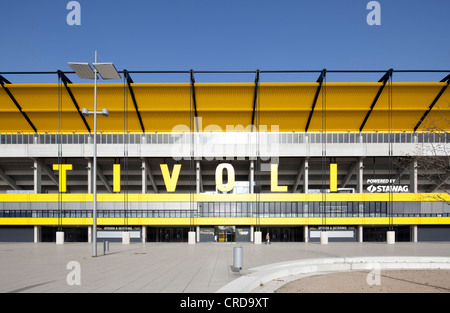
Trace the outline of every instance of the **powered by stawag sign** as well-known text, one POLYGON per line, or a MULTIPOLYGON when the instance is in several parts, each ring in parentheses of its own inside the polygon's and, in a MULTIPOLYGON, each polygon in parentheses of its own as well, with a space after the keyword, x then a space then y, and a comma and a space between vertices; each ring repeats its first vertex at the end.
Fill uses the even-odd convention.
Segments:
POLYGON ((367 179, 367 183, 369 186, 367 187, 367 191, 371 193, 390 193, 388 192, 397 193, 408 193, 409 191, 409 186, 407 185, 395 185, 395 183, 396 179, 367 179))

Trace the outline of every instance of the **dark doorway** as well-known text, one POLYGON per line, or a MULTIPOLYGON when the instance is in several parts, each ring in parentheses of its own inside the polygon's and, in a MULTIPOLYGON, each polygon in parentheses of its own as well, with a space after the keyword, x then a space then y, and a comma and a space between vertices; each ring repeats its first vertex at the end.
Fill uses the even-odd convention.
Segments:
POLYGON ((188 242, 188 236, 189 228, 170 227, 164 228, 147 227, 147 242, 188 242))
POLYGON ((303 232, 303 227, 269 227, 265 228, 261 228, 262 236, 262 240, 265 241, 266 235, 269 232, 271 242, 303 242, 304 240, 303 232))
MULTIPOLYGON (((389 231, 389 227, 363 227, 363 242, 387 242, 387 231, 389 231)), ((408 226, 396 226, 391 229, 395 232, 395 242, 411 242, 410 227, 408 226)))
MULTIPOLYGON (((84 227, 65 227, 60 230, 64 232, 64 242, 88 242, 88 229, 84 227)), ((42 226, 41 229, 41 242, 56 242, 56 232, 58 231, 58 227, 42 226)))

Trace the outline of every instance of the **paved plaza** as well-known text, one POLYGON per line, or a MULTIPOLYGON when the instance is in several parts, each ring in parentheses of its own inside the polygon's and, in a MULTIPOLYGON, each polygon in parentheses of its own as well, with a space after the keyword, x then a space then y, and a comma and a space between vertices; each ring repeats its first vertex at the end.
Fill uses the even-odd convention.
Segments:
POLYGON ((63 292, 104 293, 116 292, 183 293, 212 293, 245 274, 249 269, 281 262, 322 258, 380 256, 413 256, 450 257, 450 242, 422 243, 398 243, 391 245, 384 243, 336 243, 330 242, 327 246, 316 243, 274 243, 270 245, 255 245, 251 243, 234 244, 214 243, 199 243, 195 245, 184 243, 136 243, 128 245, 112 242, 108 253, 103 256, 103 244, 98 244, 98 257, 92 257, 92 243, 67 243, 63 245, 57 245, 53 243, 0 243, 0 293, 17 292, 29 292, 50 293, 63 292), (237 246, 243 246, 243 274, 231 272, 230 267, 233 263, 233 248, 237 246), (80 285, 67 284, 72 279, 75 267, 68 266, 72 260, 79 263, 80 285))

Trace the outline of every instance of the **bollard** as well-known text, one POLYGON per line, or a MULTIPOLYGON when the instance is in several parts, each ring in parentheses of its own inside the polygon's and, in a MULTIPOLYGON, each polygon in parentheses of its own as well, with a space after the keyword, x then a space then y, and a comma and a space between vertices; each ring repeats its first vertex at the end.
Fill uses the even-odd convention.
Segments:
POLYGON ((387 231, 387 244, 395 244, 395 231, 387 231))
POLYGON ((323 244, 328 244, 328 233, 325 231, 321 231, 320 234, 320 243, 323 244))
POLYGON ((109 252, 109 241, 105 241, 103 242, 104 244, 104 256, 108 250, 109 252))
POLYGON ((231 266, 230 267, 233 272, 239 272, 242 270, 243 264, 243 248, 241 247, 234 247, 233 250, 233 265, 231 266))

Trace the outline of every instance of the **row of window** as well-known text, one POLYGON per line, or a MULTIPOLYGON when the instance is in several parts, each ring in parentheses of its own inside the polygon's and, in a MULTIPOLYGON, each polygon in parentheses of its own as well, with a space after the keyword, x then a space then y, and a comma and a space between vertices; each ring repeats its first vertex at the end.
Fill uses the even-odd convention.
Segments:
MULTIPOLYGON (((138 217, 148 218, 155 217, 269 217, 379 217, 391 216, 390 211, 394 217, 396 216, 449 216, 449 213, 424 214, 425 213, 409 213, 395 212, 396 210, 389 209, 389 202, 254 202, 206 202, 197 204, 197 210, 166 209, 164 210, 97 210, 97 217, 113 217, 111 218, 138 217)), ((60 217, 73 218, 92 217, 92 210, 63 210, 0 210, 0 217, 60 217)))
POLYGON ((387 212, 387 202, 258 202, 254 203, 248 202, 208 202, 199 204, 198 212, 200 217, 245 217, 250 216, 273 217, 317 217, 325 215, 331 217, 362 216, 386 216, 387 212))

